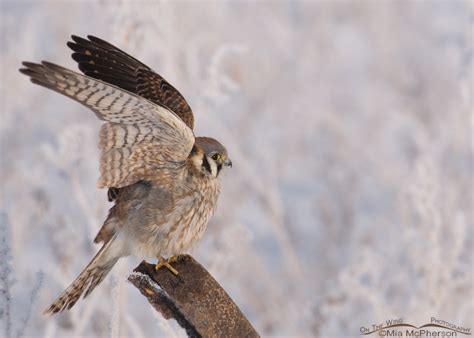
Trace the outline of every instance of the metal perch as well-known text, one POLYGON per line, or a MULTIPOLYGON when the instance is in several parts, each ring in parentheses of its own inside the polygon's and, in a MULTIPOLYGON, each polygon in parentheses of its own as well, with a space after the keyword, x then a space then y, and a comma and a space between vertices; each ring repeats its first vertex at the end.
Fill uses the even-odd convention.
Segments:
POLYGON ((155 270, 155 265, 143 262, 139 265, 129 277, 128 280, 137 287, 155 309, 161 313, 166 319, 174 318, 186 331, 189 337, 260 337, 247 319, 225 291, 209 273, 208 271, 189 255, 183 255, 172 265, 179 271, 179 275, 175 276, 166 268, 155 270))

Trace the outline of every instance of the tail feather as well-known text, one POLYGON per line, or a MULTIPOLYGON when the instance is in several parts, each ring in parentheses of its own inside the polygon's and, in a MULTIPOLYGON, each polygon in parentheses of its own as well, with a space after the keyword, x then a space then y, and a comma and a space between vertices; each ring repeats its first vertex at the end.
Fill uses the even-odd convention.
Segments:
POLYGON ((53 314, 67 310, 73 307, 83 293, 85 298, 90 294, 99 283, 101 283, 121 256, 113 252, 115 250, 110 250, 115 238, 114 236, 113 238, 103 245, 103 246, 87 266, 67 289, 43 312, 46 314, 53 314))
POLYGON ((115 216, 115 206, 110 209, 110 210, 109 214, 103 225, 96 236, 94 240, 94 243, 107 242, 115 235, 116 231, 119 227, 119 224, 115 216))

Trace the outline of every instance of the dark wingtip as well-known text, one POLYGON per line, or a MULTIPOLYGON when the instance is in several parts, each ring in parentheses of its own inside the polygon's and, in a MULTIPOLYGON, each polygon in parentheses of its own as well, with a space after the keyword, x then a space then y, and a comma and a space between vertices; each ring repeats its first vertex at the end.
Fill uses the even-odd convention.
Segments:
POLYGON ((84 38, 78 36, 72 35, 71 37, 74 42, 79 45, 85 46, 89 46, 91 43, 92 42, 84 38))
POLYGON ((75 51, 75 47, 76 49, 78 45, 74 42, 70 41, 69 40, 66 44, 69 48, 75 51))
POLYGON ((24 74, 25 75, 30 76, 34 73, 33 72, 31 69, 27 68, 22 68, 18 69, 20 73, 24 74))
POLYGON ((31 83, 41 86, 46 86, 48 85, 44 82, 39 80, 32 77, 30 79, 31 83))
POLYGON ((23 61, 22 64, 24 66, 28 68, 32 68, 37 66, 41 66, 40 64, 32 62, 27 61, 23 61))
POLYGON ((42 59, 41 64, 44 66, 48 68, 52 68, 61 67, 57 65, 48 61, 43 60, 42 59))
POLYGON ((25 67, 19 68, 19 72, 25 75, 30 77, 32 79, 42 73, 43 69, 44 66, 41 64, 25 61, 21 64, 25 67))
POLYGON ((114 45, 107 41, 92 35, 87 35, 87 37, 92 44, 98 46, 107 50, 114 50, 118 48, 114 46, 114 45))
POLYGON ((57 64, 47 61, 44 60, 40 62, 42 66, 54 71, 61 72, 71 72, 71 71, 57 64))
POLYGON ((83 54, 76 52, 75 52, 71 54, 72 59, 76 61, 77 62, 79 62, 83 60, 83 54))
POLYGON ((71 35, 71 39, 75 42, 78 43, 82 40, 84 40, 84 39, 76 35, 71 35))
POLYGON ((87 38, 92 42, 97 42, 101 43, 105 42, 105 41, 95 36, 91 35, 87 35, 87 38))

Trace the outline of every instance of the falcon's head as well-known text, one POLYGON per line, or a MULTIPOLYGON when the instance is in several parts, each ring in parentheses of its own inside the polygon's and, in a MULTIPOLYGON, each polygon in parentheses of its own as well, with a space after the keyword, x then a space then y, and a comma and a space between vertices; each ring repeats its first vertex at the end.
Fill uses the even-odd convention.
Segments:
POLYGON ((232 167, 232 163, 228 156, 226 148, 215 139, 207 137, 196 137, 194 146, 191 155, 194 165, 203 172, 213 178, 217 178, 221 170, 226 166, 232 167))

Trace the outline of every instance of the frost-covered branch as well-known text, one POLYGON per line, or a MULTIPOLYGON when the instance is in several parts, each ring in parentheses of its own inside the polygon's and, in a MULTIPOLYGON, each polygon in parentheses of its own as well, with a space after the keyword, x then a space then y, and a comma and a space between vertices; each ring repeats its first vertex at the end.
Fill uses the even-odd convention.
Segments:
POLYGON ((44 278, 44 274, 41 270, 36 273, 35 283, 30 293, 28 306, 26 312, 24 316, 21 320, 20 327, 18 328, 16 337, 19 338, 23 337, 29 321, 30 320, 33 306, 36 301, 38 297, 38 294, 43 283, 44 278))
POLYGON ((11 255, 11 251, 9 243, 10 232, 7 215, 4 213, 0 213, 0 321, 2 324, 4 337, 11 337, 11 329, 12 325, 11 314, 11 308, 12 300, 11 289, 14 282, 12 278, 11 255))

